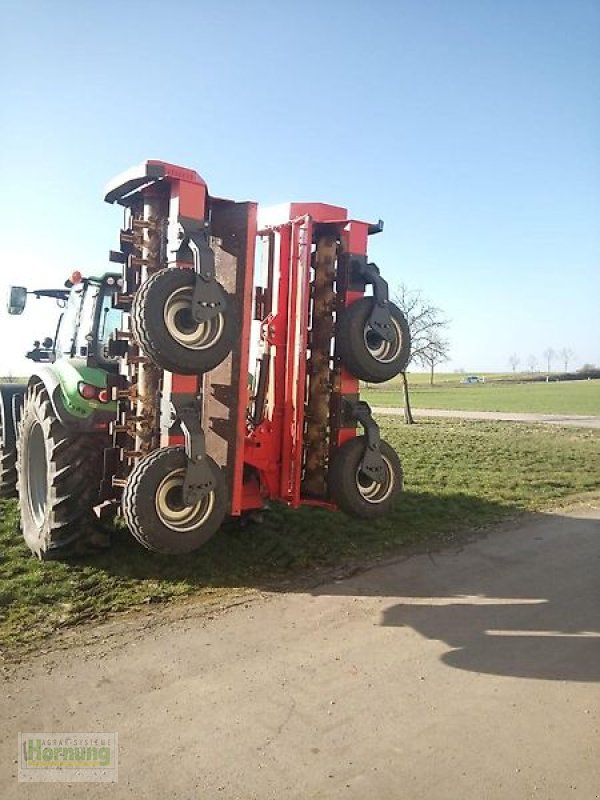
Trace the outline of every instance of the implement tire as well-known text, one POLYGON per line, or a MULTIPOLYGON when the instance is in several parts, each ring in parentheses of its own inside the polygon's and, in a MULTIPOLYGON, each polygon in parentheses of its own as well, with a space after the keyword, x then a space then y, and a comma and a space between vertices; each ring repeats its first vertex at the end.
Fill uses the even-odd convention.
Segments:
POLYGON ((337 352, 343 364, 353 375, 361 380, 372 383, 380 383, 392 379, 405 370, 410 359, 410 333, 407 321, 401 310, 392 301, 388 304, 392 322, 393 341, 388 342, 380 337, 368 324, 374 302, 374 297, 363 297, 338 313, 336 328, 336 336, 337 352))
POLYGON ((360 472, 360 465, 365 451, 366 441, 365 436, 358 436, 343 444, 334 455, 329 470, 328 482, 329 494, 339 508, 349 515, 369 519, 387 514, 391 508, 395 497, 403 489, 403 472, 400 460, 395 450, 383 439, 380 444, 380 450, 386 469, 384 480, 380 485, 360 472))
POLYGON ((105 446, 105 438, 98 434, 73 434, 67 431, 56 416, 46 390, 41 382, 30 387, 25 398, 17 439, 17 482, 20 498, 22 531, 25 541, 33 553, 43 560, 62 558, 80 553, 93 536, 93 507, 97 502, 102 472, 102 451, 105 446))
POLYGON ((178 446, 158 449, 141 458, 135 465, 128 478, 122 497, 122 507, 125 519, 132 534, 138 542, 151 551, 164 554, 185 554, 196 550, 215 534, 221 526, 227 511, 227 489, 223 473, 211 457, 205 456, 216 486, 198 503, 193 506, 183 506, 182 493, 187 461, 184 447, 178 446))
POLYGON ((200 374, 212 370, 225 359, 231 350, 238 333, 238 325, 234 315, 233 299, 223 289, 223 295, 226 305, 225 311, 204 322, 198 323, 192 317, 192 300, 196 277, 194 270, 178 268, 166 268, 150 276, 139 289, 134 298, 131 313, 132 329, 135 339, 148 357, 164 370, 181 374, 200 374))

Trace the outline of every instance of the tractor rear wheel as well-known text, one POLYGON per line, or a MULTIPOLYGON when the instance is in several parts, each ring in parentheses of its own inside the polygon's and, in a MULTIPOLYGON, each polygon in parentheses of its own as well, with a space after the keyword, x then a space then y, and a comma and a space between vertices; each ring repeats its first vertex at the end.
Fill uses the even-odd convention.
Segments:
POLYGON ((205 456, 216 486, 199 502, 192 506, 186 506, 183 502, 183 487, 187 460, 184 447, 177 446, 158 449, 141 458, 135 465, 129 476, 123 493, 122 504, 123 513, 131 532, 138 542, 151 551, 166 554, 185 554, 197 549, 216 533, 223 521, 227 510, 227 493, 225 481, 222 471, 210 457, 205 456))
POLYGON ((403 489, 403 473, 400 460, 395 450, 386 442, 382 440, 380 444, 380 451, 385 467, 383 482, 377 483, 360 471, 360 465, 365 451, 366 441, 365 436, 358 436, 343 444, 334 455, 329 470, 328 485, 330 495, 340 509, 350 515, 361 517, 366 519, 384 515, 390 511, 395 495, 403 489))
POLYGON ((0 387, 0 499, 13 498, 18 496, 17 488, 16 455, 16 423, 20 414, 20 408, 26 388, 24 385, 11 384, 0 387))
POLYGON ((191 311, 196 275, 192 269, 166 268, 150 276, 140 288, 134 297, 131 314, 133 334, 144 351, 160 368, 181 374, 197 374, 210 371, 224 360, 232 348, 238 329, 233 311, 233 299, 222 289, 222 295, 228 309, 203 322, 196 322, 191 311))
POLYGON ((375 302, 373 297, 363 297, 341 311, 338 316, 336 327, 336 338, 338 353, 343 364, 353 375, 361 380, 374 383, 379 383, 392 379, 405 370, 410 359, 410 333, 407 321, 401 310, 393 303, 388 303, 392 325, 392 341, 386 341, 369 326, 369 319, 375 302))
POLYGON ((15 437, 10 435, 10 429, 0 412, 0 498, 4 499, 17 497, 16 446, 15 437))
POLYGON ((30 387, 25 398, 17 439, 17 484, 20 497, 22 533, 27 544, 34 554, 44 561, 77 554, 94 536, 92 511, 97 499, 102 474, 102 451, 105 445, 104 438, 98 434, 70 434, 55 415, 46 389, 41 382, 30 387))

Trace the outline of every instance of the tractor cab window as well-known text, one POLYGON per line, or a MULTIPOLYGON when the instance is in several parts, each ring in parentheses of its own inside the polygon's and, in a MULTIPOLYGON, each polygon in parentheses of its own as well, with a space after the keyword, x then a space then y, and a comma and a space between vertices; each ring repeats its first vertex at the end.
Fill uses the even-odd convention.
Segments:
POLYGON ((112 307, 114 287, 91 280, 72 289, 64 312, 60 321, 56 339, 56 355, 70 358, 91 358, 107 366, 114 363, 116 359, 108 354, 109 338, 121 327, 122 312, 112 307))
POLYGON ((75 342, 78 321, 85 289, 84 285, 78 285, 72 289, 69 295, 64 312, 61 316, 56 336, 55 352, 57 357, 71 358, 74 354, 75 342))
POLYGON ((95 305, 100 289, 99 285, 92 283, 88 283, 85 288, 77 327, 75 356, 82 357, 87 357, 91 351, 91 343, 94 337, 94 315, 95 305))
POLYGON ((110 287, 106 287, 101 298, 98 325, 98 339, 97 352, 99 360, 108 361, 116 361, 115 357, 108 356, 108 346, 110 338, 114 336, 115 332, 121 328, 122 324, 122 311, 113 307, 113 302, 114 292, 106 290, 110 287))

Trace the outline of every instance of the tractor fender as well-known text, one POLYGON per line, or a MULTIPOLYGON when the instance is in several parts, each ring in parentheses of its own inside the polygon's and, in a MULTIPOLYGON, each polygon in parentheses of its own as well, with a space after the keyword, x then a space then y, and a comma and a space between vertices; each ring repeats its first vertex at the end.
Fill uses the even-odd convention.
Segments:
POLYGON ((42 366, 29 378, 28 388, 35 384, 40 382, 44 385, 56 416, 63 426, 68 430, 79 433, 86 432, 98 432, 107 430, 109 421, 114 419, 114 412, 108 411, 95 411, 85 418, 77 417, 70 413, 63 400, 63 388, 56 372, 51 366, 42 366))
POLYGON ((0 444, 3 450, 11 450, 15 448, 16 444, 16 433, 17 425, 19 420, 24 396, 27 390, 27 384, 4 384, 0 386, 0 406, 2 441, 0 444))

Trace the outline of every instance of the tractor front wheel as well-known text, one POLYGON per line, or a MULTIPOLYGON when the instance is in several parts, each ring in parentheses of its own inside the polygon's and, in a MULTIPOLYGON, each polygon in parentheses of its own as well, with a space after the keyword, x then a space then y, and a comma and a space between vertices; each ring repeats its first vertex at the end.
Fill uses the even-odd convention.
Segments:
POLYGON ((238 327, 234 315, 233 300, 223 288, 222 292, 225 309, 206 321, 198 322, 193 318, 192 305, 196 276, 192 269, 166 268, 150 276, 140 288, 134 297, 131 314, 132 328, 135 338, 144 351, 160 368, 181 374, 198 374, 210 371, 224 360, 232 348, 238 327))
POLYGON ((210 457, 205 456, 216 486, 202 500, 191 506, 186 506, 183 501, 183 489, 187 459, 184 448, 179 446, 158 449, 141 458, 135 465, 128 478, 122 498, 122 506, 125 519, 133 535, 140 544, 152 551, 165 554, 185 554, 197 549, 216 533, 223 521, 227 510, 227 493, 225 481, 222 471, 210 457))
POLYGON ((343 444, 334 455, 329 470, 328 484, 330 496, 342 511, 350 515, 361 517, 366 519, 384 515, 390 511, 395 495, 403 489, 403 473, 400 460, 394 449, 385 441, 380 441, 380 450, 385 468, 382 483, 377 483, 363 473, 360 468, 366 445, 365 436, 358 436, 343 444))
POLYGON ((98 434, 72 434, 68 433, 55 414, 44 384, 36 383, 27 392, 20 421, 17 442, 17 482, 20 499, 22 532, 27 545, 42 561, 60 558, 75 554, 94 537, 93 522, 93 507, 97 500, 101 478, 104 438, 98 434))

